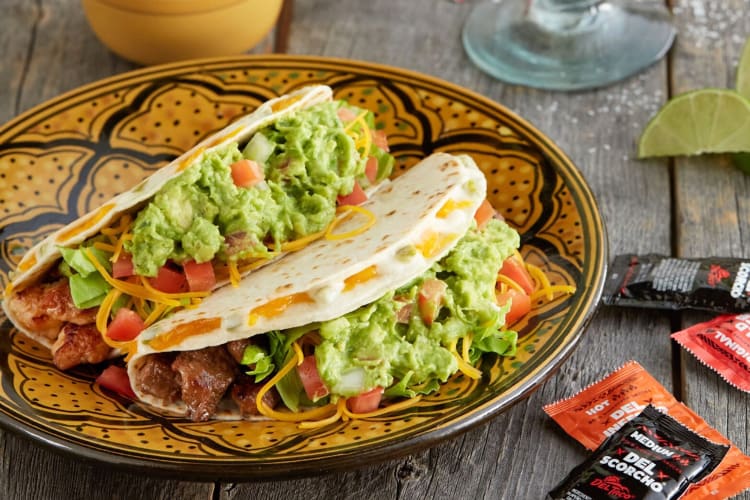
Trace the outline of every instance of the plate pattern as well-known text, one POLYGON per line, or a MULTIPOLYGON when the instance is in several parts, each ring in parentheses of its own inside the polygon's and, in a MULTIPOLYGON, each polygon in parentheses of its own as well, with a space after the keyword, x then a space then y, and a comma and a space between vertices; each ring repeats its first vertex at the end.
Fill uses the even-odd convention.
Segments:
POLYGON ((260 421, 194 423, 163 416, 93 385, 97 367, 83 367, 64 374, 55 369, 46 350, 21 335, 0 315, 0 422, 44 443, 80 456, 131 468, 165 473, 190 472, 206 478, 247 478, 276 476, 355 466, 356 460, 381 459, 423 447, 473 426, 511 404, 537 386, 572 350, 597 301, 603 278, 606 254, 605 232, 594 199, 579 172, 547 138, 502 106, 448 83, 414 73, 378 65, 312 57, 250 56, 149 68, 92 84, 38 107, 0 128, 0 279, 6 280, 27 248, 50 231, 103 204, 110 197, 125 190, 203 138, 258 106, 261 102, 314 82, 332 85, 336 97, 375 111, 377 127, 386 130, 397 162, 396 176, 433 151, 472 155, 487 176, 490 201, 522 235, 522 254, 546 271, 554 284, 575 284, 577 294, 535 304, 532 314, 517 325, 521 336, 516 357, 485 359, 481 381, 455 376, 436 394, 405 410, 377 418, 336 423, 320 429, 302 431, 292 423, 260 421))

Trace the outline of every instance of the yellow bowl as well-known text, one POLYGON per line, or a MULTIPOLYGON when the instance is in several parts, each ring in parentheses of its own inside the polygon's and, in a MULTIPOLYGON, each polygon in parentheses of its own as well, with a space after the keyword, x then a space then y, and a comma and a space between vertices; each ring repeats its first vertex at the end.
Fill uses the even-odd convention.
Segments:
POLYGON ((82 0, 83 8, 90 25, 97 36, 110 50, 131 61, 145 65, 195 58, 239 54, 253 47, 267 35, 278 19, 283 0, 82 0))

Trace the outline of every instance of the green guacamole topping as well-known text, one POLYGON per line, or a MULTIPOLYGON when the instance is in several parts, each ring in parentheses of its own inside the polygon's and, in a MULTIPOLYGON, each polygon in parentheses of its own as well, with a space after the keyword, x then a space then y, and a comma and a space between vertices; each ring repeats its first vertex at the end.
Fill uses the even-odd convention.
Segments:
MULTIPOLYGON (((379 160, 378 180, 389 176, 393 158, 373 145, 370 152, 358 151, 337 115, 337 109, 345 104, 341 102, 328 102, 290 114, 259 131, 241 151, 237 143, 209 152, 178 176, 168 182, 138 214, 133 225, 132 240, 125 242, 125 250, 132 254, 135 272, 143 276, 155 276, 160 268, 169 260, 179 263, 192 259, 200 263, 210 261, 217 257, 222 261, 269 257, 283 243, 326 229, 335 216, 337 197, 351 193, 356 179, 366 187, 364 172, 367 156, 375 156, 379 160), (231 164, 244 158, 256 161, 263 169, 265 181, 248 188, 235 186, 231 174, 231 164)), ((368 113, 367 121, 372 122, 372 114, 368 113)))
MULTIPOLYGON (((336 319, 285 332, 272 333, 276 365, 281 366, 290 356, 290 350, 277 346, 283 342, 288 346, 307 331, 318 330, 323 341, 314 349, 319 374, 333 396, 354 396, 378 386, 385 389, 385 395, 391 397, 411 397, 432 392, 458 370, 458 363, 448 347, 455 342, 460 353, 462 340, 471 334, 470 360, 474 362, 485 353, 492 352, 501 355, 512 355, 515 351, 517 333, 504 329, 504 318, 508 307, 497 307, 495 296, 497 275, 504 261, 519 245, 519 234, 503 222, 491 219, 483 230, 471 228, 449 254, 418 278, 372 303, 336 319), (420 316, 417 299, 420 288, 426 280, 440 279, 447 285, 439 312, 430 326, 420 316), (412 312, 408 322, 398 322, 398 312, 411 303, 412 312)), ((294 388, 300 387, 296 374, 292 372, 276 386, 285 402, 293 411, 305 397, 294 393, 294 388)))

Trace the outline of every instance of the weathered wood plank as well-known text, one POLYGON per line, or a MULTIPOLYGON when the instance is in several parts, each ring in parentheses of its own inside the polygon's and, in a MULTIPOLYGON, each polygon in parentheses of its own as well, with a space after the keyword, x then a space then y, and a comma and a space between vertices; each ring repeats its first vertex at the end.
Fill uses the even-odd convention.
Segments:
MULTIPOLYGON (((676 243, 678 255, 689 257, 712 256, 750 257, 750 179, 732 166, 729 156, 713 156, 675 159, 675 189, 676 243)), ((673 54, 673 94, 706 87, 734 88, 736 66, 746 37, 750 31, 750 4, 741 0, 725 0, 718 2, 693 2, 681 0, 675 2, 674 13, 679 29, 678 43, 673 54)), ((750 452, 750 436, 747 423, 750 419, 750 395, 732 388, 713 372, 695 360, 689 353, 683 352, 681 356, 684 374, 684 402, 730 439, 746 453, 750 452)), ((710 318, 710 314, 685 314, 682 322, 685 327, 710 318)), ((745 492, 735 498, 750 499, 750 492, 745 492)))
MULTIPOLYGON (((459 42, 461 26, 472 4, 416 0, 396 3, 384 0, 350 1, 345 12, 332 0, 297 2, 289 53, 302 53, 368 60, 416 70, 448 80, 497 100, 535 124, 567 152, 585 174, 599 200, 608 225, 612 254, 626 252, 670 252, 670 205, 667 163, 634 161, 634 142, 646 119, 666 99, 666 63, 660 63, 639 76, 604 90, 571 94, 545 92, 505 85, 480 73, 464 54, 459 42)), ((564 434, 540 409, 545 404, 574 393, 630 359, 636 359, 671 388, 671 350, 669 340, 669 318, 659 314, 605 309, 595 318, 579 346, 560 372, 529 398, 476 429, 426 451, 363 470, 292 481, 237 485, 221 491, 228 500, 247 496, 272 497, 294 494, 299 498, 326 499, 333 492, 365 498, 540 498, 586 455, 580 447, 564 434)))
MULTIPOLYGON (((30 2, 23 0, 6 0, 0 7, 0 44, 3 48, 3 56, 0 60, 0 121, 4 121, 48 99, 84 84, 135 67, 109 52, 97 41, 87 25, 78 3, 61 0, 30 2)), ((7 432, 1 432, 0 437, 0 498, 9 499, 161 498, 166 499, 177 498, 212 499, 214 483, 196 483, 158 480, 104 469, 50 451, 36 444, 7 432)))

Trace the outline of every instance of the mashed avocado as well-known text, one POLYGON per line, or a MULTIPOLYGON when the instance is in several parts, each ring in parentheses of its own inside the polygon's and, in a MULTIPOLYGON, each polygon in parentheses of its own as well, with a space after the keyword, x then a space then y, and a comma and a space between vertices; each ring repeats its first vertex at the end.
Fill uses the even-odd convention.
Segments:
POLYGON ((353 396, 377 386, 386 388, 386 395, 411 397, 417 392, 429 392, 458 370, 457 360, 447 347, 472 334, 471 359, 475 362, 485 351, 505 355, 515 351, 516 332, 502 330, 506 309, 496 306, 495 285, 502 263, 519 245, 519 234, 502 221, 491 220, 483 230, 470 229, 451 252, 422 276, 402 288, 384 296, 375 302, 334 320, 320 323, 319 330, 322 341, 316 348, 315 353, 319 374, 334 395, 353 396), (431 325, 425 324, 417 311, 416 298, 422 283, 434 277, 447 283, 443 305, 437 318, 431 325), (412 313, 408 323, 398 323, 397 313, 406 304, 412 304, 412 313))
MULTIPOLYGON (((335 216, 337 196, 350 194, 357 179, 363 179, 367 155, 360 155, 337 115, 341 102, 329 102, 293 113, 260 130, 242 150, 237 143, 211 152, 166 184, 159 192, 139 213, 134 223, 132 240, 125 242, 125 249, 132 254, 136 274, 155 277, 160 267, 170 260, 179 263, 192 259, 200 263, 217 258, 226 261, 267 256, 282 243, 324 230, 335 216), (254 160, 263 168, 265 181, 248 188, 237 187, 232 181, 230 165, 243 158, 254 160)), ((378 172, 378 180, 390 175, 391 157, 373 145, 369 155, 374 155, 385 168, 378 172)))

